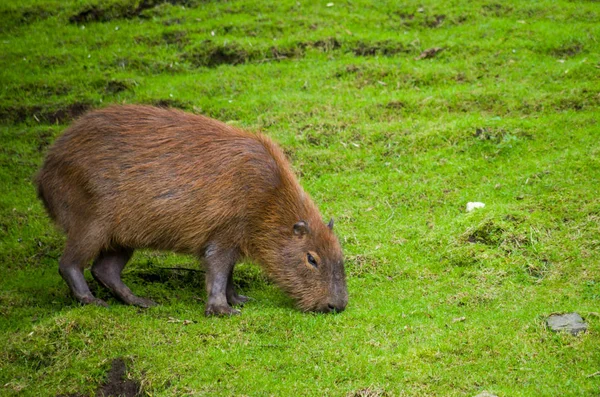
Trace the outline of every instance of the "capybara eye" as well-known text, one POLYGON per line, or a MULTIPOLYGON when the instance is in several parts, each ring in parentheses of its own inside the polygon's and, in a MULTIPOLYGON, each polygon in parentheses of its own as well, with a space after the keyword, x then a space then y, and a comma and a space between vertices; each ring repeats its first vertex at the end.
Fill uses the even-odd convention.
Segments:
POLYGON ((307 259, 310 264, 314 267, 317 268, 318 266, 318 264, 314 257, 309 253, 307 253, 307 259))

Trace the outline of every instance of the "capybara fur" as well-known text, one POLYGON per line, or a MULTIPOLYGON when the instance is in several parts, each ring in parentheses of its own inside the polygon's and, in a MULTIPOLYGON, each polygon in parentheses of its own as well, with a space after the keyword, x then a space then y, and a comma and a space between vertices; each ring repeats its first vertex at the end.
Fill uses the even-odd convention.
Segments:
POLYGON ((341 246, 333 231, 333 221, 325 224, 316 206, 297 181, 281 149, 266 136, 247 132, 209 118, 176 110, 144 106, 131 105, 110 107, 85 114, 59 137, 49 151, 36 179, 39 196, 51 217, 67 234, 66 248, 59 262, 59 271, 76 299, 83 303, 107 304, 92 295, 83 275, 83 269, 92 260, 92 276, 125 303, 146 307, 155 304, 151 300, 135 296, 121 280, 121 272, 135 249, 148 248, 197 255, 206 268, 207 315, 227 315, 240 313, 233 306, 244 303, 248 298, 236 293, 232 278, 234 265, 245 257, 258 263, 275 282, 294 299, 301 310, 325 312, 344 310, 348 299, 341 246))

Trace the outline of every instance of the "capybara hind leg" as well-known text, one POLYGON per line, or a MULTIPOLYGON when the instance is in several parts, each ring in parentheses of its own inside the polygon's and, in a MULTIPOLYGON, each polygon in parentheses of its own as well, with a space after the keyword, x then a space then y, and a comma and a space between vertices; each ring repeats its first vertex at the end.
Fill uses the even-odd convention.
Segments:
POLYGON ((220 248, 217 244, 210 244, 205 252, 206 276, 206 286, 208 297, 205 312, 205 316, 223 316, 240 314, 240 311, 232 308, 228 302, 227 295, 227 289, 229 276, 239 256, 237 250, 228 248, 224 249, 220 248))
POLYGON ((251 299, 245 295, 240 295, 235 291, 235 287, 233 281, 233 267, 228 275, 226 295, 228 303, 233 306, 242 305, 251 299))
POLYGON ((95 304, 101 306, 108 306, 104 301, 93 296, 85 279, 83 273, 83 268, 89 259, 82 255, 76 254, 77 250, 72 247, 72 244, 67 243, 67 247, 63 255, 59 261, 59 273, 66 282, 75 298, 80 302, 84 304, 95 304))
POLYGON ((145 308, 157 305, 152 300, 139 297, 133 294, 131 290, 121 281, 121 272, 133 253, 133 250, 124 248, 116 248, 118 249, 103 250, 96 259, 92 267, 92 275, 98 282, 108 289, 118 298, 122 301, 127 304, 145 308))

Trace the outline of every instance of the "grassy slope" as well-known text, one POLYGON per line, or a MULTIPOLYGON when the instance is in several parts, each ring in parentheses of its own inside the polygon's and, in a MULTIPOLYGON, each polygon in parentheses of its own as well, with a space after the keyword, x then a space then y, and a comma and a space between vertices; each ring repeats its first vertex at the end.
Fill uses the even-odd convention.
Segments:
POLYGON ((594 1, 446 2, 336 2, 331 8, 322 3, 287 1, 258 3, 182 1, 151 7, 155 2, 29 0, 25 5, 13 0, 0 3, 0 239, 0 394, 47 395, 94 392, 114 357, 127 357, 131 377, 140 380, 144 391, 154 395, 343 395, 370 388, 372 395, 473 395, 484 389, 502 396, 593 395, 600 389, 600 316, 599 220, 600 132, 598 124, 600 97, 600 9, 594 1), (116 102, 166 104, 202 113, 254 130, 263 130, 285 146, 305 186, 319 204, 325 216, 333 215, 346 253, 351 299, 347 312, 337 316, 301 314, 252 264, 240 265, 237 281, 244 292, 255 298, 236 319, 206 319, 201 315, 204 298, 201 273, 160 269, 178 266, 198 268, 193 258, 139 251, 127 268, 125 278, 135 292, 159 301, 159 307, 143 311, 121 305, 92 283, 97 294, 113 303, 109 310, 75 305, 56 270, 64 238, 51 226, 35 196, 31 179, 48 145, 82 109, 116 102), (589 332, 576 338, 547 332, 542 322, 549 313, 579 311, 591 326, 589 332), (434 47, 445 48, 435 58, 416 60, 421 51, 434 47), (485 209, 470 213, 463 211, 467 201, 485 201, 485 209), (172 318, 195 321, 189 325, 168 321, 172 318))

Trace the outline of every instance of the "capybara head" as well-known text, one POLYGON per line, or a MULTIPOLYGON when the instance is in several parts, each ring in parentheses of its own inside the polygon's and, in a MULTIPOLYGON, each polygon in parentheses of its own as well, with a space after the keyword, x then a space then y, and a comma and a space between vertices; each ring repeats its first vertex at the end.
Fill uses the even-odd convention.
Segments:
POLYGON ((310 220, 299 220, 287 229, 283 229, 276 240, 280 241, 280 246, 271 251, 270 259, 280 264, 279 266, 269 266, 269 272, 274 279, 291 297, 295 299, 300 309, 304 311, 329 312, 340 312, 344 310, 348 302, 348 295, 345 276, 343 254, 338 240, 333 231, 333 219, 326 225, 319 219, 310 220))

